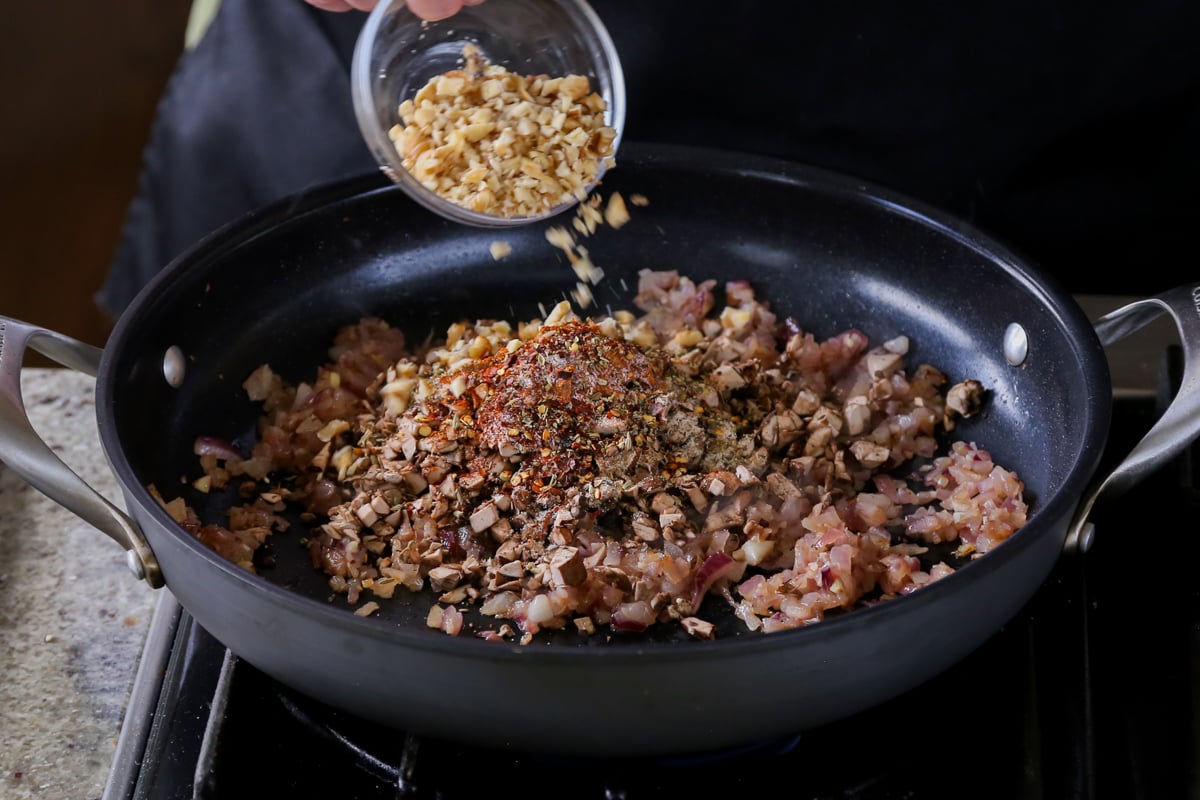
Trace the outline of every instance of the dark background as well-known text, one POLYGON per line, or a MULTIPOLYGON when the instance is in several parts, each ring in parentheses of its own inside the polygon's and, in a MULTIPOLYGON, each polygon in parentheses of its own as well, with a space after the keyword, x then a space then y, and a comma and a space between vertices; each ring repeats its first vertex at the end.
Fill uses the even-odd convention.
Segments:
MULTIPOLYGON (((788 24, 765 27, 746 16, 776 4, 749 4, 720 15, 698 13, 693 0, 656 0, 654 4, 593 0, 622 53, 630 98, 626 139, 681 142, 766 153, 835 169, 901 191, 977 224, 1037 262, 1076 293, 1150 294, 1194 277, 1193 232, 1200 214, 1195 187, 1200 178, 1200 4, 1179 0, 1153 0, 1129 6, 1064 2, 1048 8, 1035 0, 962 8, 941 3, 788 6, 788 24), (734 113, 719 101, 738 98, 734 113)), ((94 300, 115 253, 158 101, 183 47, 188 0, 70 0, 56 4, 17 2, 7 4, 1 62, 7 113, 0 140, 5 182, 0 311, 102 346, 112 324, 94 300)), ((305 71, 263 69, 253 47, 237 50, 256 69, 242 69, 227 41, 210 37, 200 49, 246 85, 213 108, 193 105, 200 136, 214 136, 225 172, 237 180, 263 140, 252 127, 230 140, 218 122, 273 117, 239 112, 262 105, 290 120, 288 91, 262 91, 262 80, 315 97, 301 78, 327 81, 330 99, 319 104, 337 125, 313 132, 313 175, 297 172, 290 180, 301 187, 331 176, 333 144, 365 151, 349 116, 344 69, 359 21, 345 15, 327 15, 328 52, 306 52, 305 71)), ((303 0, 256 0, 225 26, 232 32, 303 8, 303 0)), ((216 225, 207 222, 151 262, 154 267, 216 225)), ((173 167, 205 167, 190 139, 173 167)), ((219 209, 221 223, 241 209, 219 209)))
POLYGON ((189 2, 185 0, 69 0, 65 2, 6 2, 0 44, 0 96, 4 96, 4 122, 0 130, 0 175, 5 176, 0 197, 0 271, 0 314, 26 320, 100 346, 106 341, 111 323, 93 301, 115 250, 120 228, 134 189, 155 106, 183 45, 189 2))

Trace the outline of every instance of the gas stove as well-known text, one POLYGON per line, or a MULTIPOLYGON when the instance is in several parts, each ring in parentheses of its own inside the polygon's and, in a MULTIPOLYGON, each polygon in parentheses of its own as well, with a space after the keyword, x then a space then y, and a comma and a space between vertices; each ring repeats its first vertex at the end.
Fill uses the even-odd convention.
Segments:
MULTIPOLYGON (((783 785, 796 797, 876 800, 936 798, 1168 798, 1194 795, 1200 783, 1200 590, 1168 543, 1188 540, 1200 507, 1200 486, 1193 471, 1200 448, 1195 447, 1092 517, 1097 541, 1086 555, 1064 557, 1025 608, 981 647, 926 685, 836 723, 739 748, 668 757, 594 760, 490 749, 411 735, 355 718, 290 690, 227 651, 164 591, 148 636, 104 800, 273 797, 393 798, 562 797, 636 800, 643 797, 714 796, 783 785)), ((1116 389, 1112 428, 1103 470, 1111 467, 1135 445, 1164 408, 1180 369, 1172 328, 1156 325, 1109 349, 1116 389)), ((1080 297, 1091 317, 1121 304, 1118 297, 1080 297)))

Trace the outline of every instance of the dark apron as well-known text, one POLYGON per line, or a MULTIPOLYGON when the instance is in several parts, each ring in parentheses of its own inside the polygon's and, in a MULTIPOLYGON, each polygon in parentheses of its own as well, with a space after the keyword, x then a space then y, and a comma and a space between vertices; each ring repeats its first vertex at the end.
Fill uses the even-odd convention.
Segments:
MULTIPOLYGON (((986 3, 910 2, 701 2, 697 0, 593 0, 621 54, 628 92, 626 139, 686 143, 769 154, 845 172, 896 189, 971 221, 1039 263, 1072 291, 1146 295, 1197 277, 1200 269, 1187 253, 1200 216, 1200 2, 1153 0, 1127 5, 1012 0, 986 3)), ((349 95, 349 68, 354 42, 365 15, 321 12, 301 0, 225 0, 205 36, 180 61, 162 100, 118 252, 97 301, 116 316, 151 277, 185 248, 224 223, 282 196, 377 168, 358 132, 349 95)))

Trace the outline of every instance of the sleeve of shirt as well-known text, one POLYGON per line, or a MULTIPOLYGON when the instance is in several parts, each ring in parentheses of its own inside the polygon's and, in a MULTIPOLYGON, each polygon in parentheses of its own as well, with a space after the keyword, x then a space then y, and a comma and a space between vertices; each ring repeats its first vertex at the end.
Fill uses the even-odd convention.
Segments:
POLYGON ((224 0, 202 37, 178 62, 156 112, 135 193, 123 225, 117 251, 96 299, 101 308, 116 318, 151 279, 182 252, 222 226, 263 205, 311 187, 378 169, 357 128, 349 90, 349 66, 355 39, 366 15, 356 12, 337 14, 323 12, 299 0, 224 0))

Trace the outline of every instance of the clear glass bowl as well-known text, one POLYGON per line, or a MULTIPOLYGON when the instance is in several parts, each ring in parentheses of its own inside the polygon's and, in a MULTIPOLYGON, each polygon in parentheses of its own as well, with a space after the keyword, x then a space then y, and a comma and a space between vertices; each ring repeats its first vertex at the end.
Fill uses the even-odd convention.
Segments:
POLYGON ((458 222, 483 227, 510 227, 546 219, 578 204, 575 198, 536 216, 509 217, 473 211, 444 198, 426 187, 405 168, 388 131, 400 123, 399 105, 436 76, 463 66, 463 49, 468 43, 476 45, 487 60, 518 74, 559 76, 584 74, 606 103, 606 123, 616 131, 613 153, 619 146, 625 120, 625 90, 623 73, 616 49, 601 20, 584 0, 488 0, 476 6, 467 6, 450 18, 434 22, 424 21, 413 14, 402 0, 384 0, 370 14, 356 42, 351 71, 352 97, 359 128, 382 170, 417 202, 434 212, 458 222))

